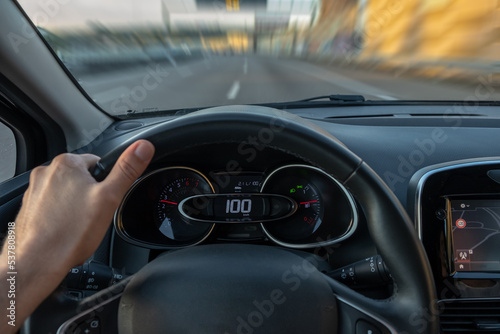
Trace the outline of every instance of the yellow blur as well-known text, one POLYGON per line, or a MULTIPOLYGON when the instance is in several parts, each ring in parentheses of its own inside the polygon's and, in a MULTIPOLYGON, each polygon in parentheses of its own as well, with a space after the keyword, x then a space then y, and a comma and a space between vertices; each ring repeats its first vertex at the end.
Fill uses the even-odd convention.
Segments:
POLYGON ((441 59, 454 60, 497 60, 500 53, 500 2, 496 0, 483 0, 479 1, 461 0, 372 0, 367 2, 364 29, 365 44, 363 50, 363 57, 388 57, 395 56, 415 61, 424 60, 428 61, 441 59))
POLYGON ((239 0, 226 0, 226 9, 229 11, 239 11, 239 0))

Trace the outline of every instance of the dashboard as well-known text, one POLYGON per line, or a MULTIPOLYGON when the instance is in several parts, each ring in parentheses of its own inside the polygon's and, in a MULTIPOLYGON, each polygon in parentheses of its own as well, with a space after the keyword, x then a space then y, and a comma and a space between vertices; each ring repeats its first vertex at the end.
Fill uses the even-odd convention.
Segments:
MULTIPOLYGON (((253 156, 242 154, 237 144, 222 143, 201 148, 188 147, 151 166, 146 175, 134 185, 115 218, 116 231, 130 243, 150 249, 173 249, 199 243, 207 243, 215 241, 267 242, 277 245, 289 244, 287 239, 273 237, 265 227, 278 227, 280 222, 293 221, 302 211, 298 210, 289 216, 263 223, 256 216, 234 217, 221 216, 216 222, 196 222, 204 227, 213 226, 208 234, 202 233, 202 237, 180 242, 168 238, 159 229, 160 220, 165 220, 164 215, 169 209, 166 202, 159 202, 163 192, 178 178, 194 176, 205 184, 201 192, 214 195, 223 210, 230 194, 248 195, 250 199, 257 198, 257 194, 273 193, 262 188, 268 176, 282 168, 286 171, 295 170, 289 166, 301 166, 312 175, 321 176, 314 181, 312 191, 306 196, 313 197, 314 190, 322 197, 318 205, 308 208, 311 213, 317 212, 328 217, 333 213, 323 192, 326 184, 337 191, 334 195, 348 202, 345 222, 352 221, 351 229, 342 229, 328 244, 339 256, 331 259, 333 267, 340 267, 377 253, 367 231, 364 212, 359 210, 348 189, 344 189, 333 179, 313 170, 317 167, 310 162, 278 150, 263 149, 257 145, 253 156), (125 227, 139 221, 142 226, 151 226, 151 234, 139 236, 125 227), (142 212, 140 217, 122 219, 125 210, 142 212), (148 201, 142 195, 147 187, 153 188, 148 201), (173 175, 176 167, 190 175, 173 175), (251 230, 241 231, 245 225, 252 226, 251 230), (253 219, 257 221, 241 224, 245 219, 253 219), (227 219, 233 220, 233 224, 227 224, 227 219)), ((500 125, 495 117, 497 107, 481 107, 481 114, 476 117, 456 117, 448 112, 449 106, 433 106, 433 111, 419 116, 422 106, 399 106, 395 105, 322 109, 305 108, 294 111, 296 115, 306 119, 333 135, 371 166, 395 194, 415 222, 415 227, 427 250, 432 250, 437 244, 426 244, 435 231, 420 226, 431 224, 420 220, 420 212, 426 212, 432 203, 432 216, 437 202, 416 201, 416 185, 429 168, 433 170, 442 164, 457 165, 456 161, 467 159, 477 161, 489 156, 500 156, 500 149, 490 145, 500 139, 496 126, 500 125)), ((131 137, 146 127, 173 120, 175 116, 118 121, 108 132, 108 139, 92 149, 95 154, 102 155, 127 138, 131 137)), ((290 180, 286 191, 281 190, 273 195, 282 195, 293 200, 291 204, 306 202, 292 197, 289 192, 296 180, 290 180)), ((297 240, 288 246, 299 248, 306 246, 307 233, 303 240, 297 240)), ((464 190, 462 194, 483 194, 482 189, 464 190)), ((461 191, 441 191, 436 197, 457 194, 461 191)), ((333 226, 338 223, 338 216, 326 222, 333 226)), ((446 203, 441 201, 438 206, 446 211, 446 203)), ((432 178, 440 178, 442 174, 436 174, 432 178)), ((472 172, 468 178, 476 179, 472 172)), ((435 254, 429 254, 432 262, 435 254)))
MULTIPOLYGON (((454 332, 464 329, 475 331, 496 330, 494 318, 500 295, 498 251, 500 192, 497 173, 500 168, 500 149, 490 145, 500 139, 495 122, 476 118, 461 118, 460 128, 442 116, 446 108, 435 108, 436 116, 430 115, 416 119, 405 118, 419 108, 406 107, 404 112, 398 107, 371 107, 371 117, 348 118, 351 111, 337 112, 330 117, 312 110, 301 110, 296 113, 338 138, 350 149, 368 163, 389 186, 414 220, 418 235, 425 248, 433 273, 440 311, 433 315, 440 316, 443 330, 454 332), (398 115, 394 118, 374 116, 378 113, 398 115), (457 318, 462 319, 464 323, 457 323, 457 318)), ((349 191, 309 162, 279 151, 263 150, 250 162, 231 154, 238 151, 237 147, 226 144, 218 147, 206 147, 202 150, 188 148, 157 165, 132 189, 122 207, 142 211, 141 224, 153 227, 149 235, 138 236, 129 231, 119 213, 115 219, 116 230, 127 242, 151 249, 175 249, 180 245, 169 238, 159 229, 170 209, 160 198, 170 191, 171 183, 181 175, 169 176, 166 168, 182 167, 184 171, 194 172, 198 180, 206 182, 202 198, 209 201, 214 214, 203 222, 188 221, 194 217, 181 216, 184 224, 199 224, 205 228, 204 232, 186 244, 228 242, 262 243, 292 248, 300 248, 325 255, 332 268, 339 270, 352 268, 352 263, 373 257, 378 252, 367 230, 365 213, 361 210, 349 191), (265 210, 253 201, 261 196, 285 196, 283 217, 268 222, 262 214, 265 210), (292 171, 296 174, 281 184, 273 184, 272 175, 292 171), (132 199, 141 196, 149 186, 155 194, 149 205, 132 199), (304 198, 299 198, 289 190, 306 185, 311 185, 304 198), (260 210, 245 216, 242 211, 244 200, 251 200, 252 208, 260 210), (339 199, 346 210, 340 213, 335 205, 339 199), (295 179, 301 172, 309 174, 306 180, 295 179), (228 168, 227 161, 238 160, 239 164, 228 168), (163 181, 155 182, 153 177, 162 175, 163 181), (320 221, 321 229, 314 230, 320 221), (300 221, 299 217, 313 222, 300 221), (236 212, 231 217, 231 208, 236 212), (290 231, 286 226, 295 226, 290 231)), ((356 288, 369 295, 382 299, 389 287, 356 288)), ((172 201, 175 207, 187 198, 201 195, 192 192, 186 197, 172 201)))
MULTIPOLYGON (((238 143, 221 142, 192 146, 187 145, 151 164, 146 173, 130 189, 116 213, 109 243, 96 253, 94 260, 106 253, 108 264, 126 274, 133 274, 163 254, 210 244, 259 244, 304 251, 320 257, 329 265, 321 271, 335 273, 335 278, 369 297, 383 299, 392 294, 391 274, 385 266, 367 226, 367 214, 349 188, 314 163, 295 154, 268 146, 254 146, 255 154, 242 154, 238 143), (364 279, 363 285, 353 279, 357 274, 374 268, 385 280, 364 279)), ((500 215, 500 186, 498 174, 500 169, 500 150, 490 144, 500 139, 500 134, 493 124, 475 119, 470 123, 464 118, 459 131, 435 115, 405 121, 405 115, 417 113, 419 107, 370 107, 370 113, 405 113, 393 119, 349 117, 350 113, 361 112, 361 108, 328 112, 320 109, 301 110, 296 113, 337 138, 370 166, 389 187, 414 221, 416 230, 431 266, 438 298, 436 311, 428 316, 440 316, 442 328, 455 333, 464 328, 474 331, 496 330, 495 316, 500 297, 498 249, 498 223, 500 215), (467 323, 457 323, 457 319, 467 319, 467 323)), ((100 156, 135 136, 146 128, 174 120, 175 115, 156 118, 120 121, 114 124, 100 144, 90 150, 100 156)), ((437 115, 444 113, 444 108, 435 107, 437 115)))

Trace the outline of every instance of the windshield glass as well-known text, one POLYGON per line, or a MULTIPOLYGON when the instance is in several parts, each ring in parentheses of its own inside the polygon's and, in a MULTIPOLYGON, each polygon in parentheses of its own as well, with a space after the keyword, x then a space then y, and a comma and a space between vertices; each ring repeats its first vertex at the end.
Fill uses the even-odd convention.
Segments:
POLYGON ((323 0, 50 0, 21 0, 20 4, 56 54, 92 99, 107 112, 114 115, 232 104, 253 104, 290 101, 331 94, 359 94, 370 100, 450 100, 470 102, 500 100, 500 2, 496 0, 323 0))

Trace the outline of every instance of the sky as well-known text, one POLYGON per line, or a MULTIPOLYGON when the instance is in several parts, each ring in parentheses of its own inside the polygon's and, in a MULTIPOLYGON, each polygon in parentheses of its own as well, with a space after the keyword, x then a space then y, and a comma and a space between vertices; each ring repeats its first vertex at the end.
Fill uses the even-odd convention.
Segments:
POLYGON ((152 24, 157 25, 162 23, 161 0, 17 0, 21 5, 34 23, 36 25, 49 29, 57 30, 67 28, 79 28, 86 27, 88 21, 99 21, 107 26, 142 25, 152 24))

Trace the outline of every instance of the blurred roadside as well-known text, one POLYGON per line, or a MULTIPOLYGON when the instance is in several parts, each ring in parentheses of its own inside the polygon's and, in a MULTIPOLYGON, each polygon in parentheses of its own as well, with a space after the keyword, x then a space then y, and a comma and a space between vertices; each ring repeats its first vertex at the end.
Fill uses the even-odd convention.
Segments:
POLYGON ((500 87, 500 1, 496 0, 471 1, 467 0, 342 0, 333 2, 323 2, 319 23, 304 35, 309 42, 309 49, 305 57, 342 66, 346 66, 390 73, 396 76, 409 76, 437 80, 465 81, 469 82, 485 75, 492 84, 500 87))
POLYGON ((47 41, 58 57, 71 72, 77 77, 88 74, 105 73, 109 71, 117 71, 130 67, 136 67, 151 63, 163 63, 167 66, 175 67, 188 61, 202 58, 205 53, 200 45, 190 45, 189 41, 173 44, 170 38, 166 38, 164 28, 160 27, 152 27, 111 29, 98 22, 92 22, 87 30, 79 31, 54 32, 38 27, 42 35, 47 41))
POLYGON ((84 29, 39 29, 57 55, 76 76, 109 71, 150 63, 161 63, 174 67, 182 63, 218 55, 256 54, 274 57, 293 57, 335 66, 382 72, 397 77, 402 76, 437 81, 472 82, 482 78, 492 86, 500 86, 500 0, 334 0, 292 0, 284 2, 275 0, 245 2, 238 0, 228 0, 224 3, 198 0, 158 0, 162 10, 162 22, 155 24, 110 26, 105 22, 90 19, 84 29))

